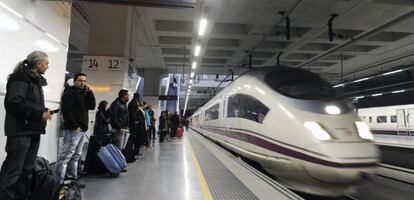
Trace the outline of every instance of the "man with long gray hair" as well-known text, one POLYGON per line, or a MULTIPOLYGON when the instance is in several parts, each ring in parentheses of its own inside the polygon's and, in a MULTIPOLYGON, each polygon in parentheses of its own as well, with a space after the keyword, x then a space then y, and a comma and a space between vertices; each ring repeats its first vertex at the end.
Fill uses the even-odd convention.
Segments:
POLYGON ((52 113, 45 105, 42 87, 47 85, 46 79, 42 76, 48 68, 49 61, 46 53, 38 51, 34 51, 28 55, 24 61, 19 62, 14 71, 9 77, 6 89, 7 89, 4 103, 6 111, 5 124, 5 135, 7 136, 6 149, 7 156, 2 166, 0 174, 0 200, 24 199, 28 199, 29 189, 29 182, 28 175, 34 166, 39 147, 40 139, 40 135, 45 133, 46 121, 51 119, 52 113))

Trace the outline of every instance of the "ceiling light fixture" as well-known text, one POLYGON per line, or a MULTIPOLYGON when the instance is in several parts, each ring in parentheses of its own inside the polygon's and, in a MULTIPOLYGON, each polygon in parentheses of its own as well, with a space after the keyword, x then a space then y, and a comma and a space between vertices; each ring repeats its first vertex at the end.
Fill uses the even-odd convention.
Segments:
POLYGON ((392 71, 390 72, 384 73, 381 75, 387 75, 396 73, 404 71, 401 69, 399 70, 392 71))
POLYGON ((197 62, 193 62, 192 65, 192 69, 195 69, 197 65, 197 62))
POLYGON ((194 56, 197 56, 195 57, 199 56, 201 48, 200 45, 198 45, 195 47, 194 56))
POLYGON ((201 19, 200 21, 198 34, 199 36, 203 36, 206 30, 207 22, 207 20, 205 19, 201 19))

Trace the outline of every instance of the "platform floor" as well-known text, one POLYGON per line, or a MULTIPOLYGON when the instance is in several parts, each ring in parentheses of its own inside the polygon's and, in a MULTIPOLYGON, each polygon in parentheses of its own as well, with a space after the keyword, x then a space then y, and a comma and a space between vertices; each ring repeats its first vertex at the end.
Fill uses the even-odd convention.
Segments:
POLYGON ((184 138, 180 140, 176 139, 169 142, 163 143, 153 142, 153 148, 142 150, 142 156, 139 156, 137 161, 129 164, 126 173, 121 173, 120 177, 114 178, 107 176, 88 176, 82 179, 86 184, 86 188, 82 190, 84 200, 136 200, 140 199, 151 200, 158 200, 163 199, 174 200, 225 199, 302 199, 295 194, 249 167, 237 162, 237 159, 219 148, 213 143, 196 133, 191 131, 186 131, 184 138))

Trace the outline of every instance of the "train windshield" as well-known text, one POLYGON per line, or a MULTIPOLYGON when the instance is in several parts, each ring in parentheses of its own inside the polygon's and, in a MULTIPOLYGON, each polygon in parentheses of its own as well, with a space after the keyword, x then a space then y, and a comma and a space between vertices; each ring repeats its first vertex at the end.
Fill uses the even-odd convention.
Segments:
POLYGON ((310 72, 302 69, 292 68, 284 68, 279 69, 275 70, 269 73, 265 76, 265 82, 273 89, 280 93, 289 97, 300 99, 311 100, 329 100, 338 99, 338 95, 330 84, 316 74, 310 72))

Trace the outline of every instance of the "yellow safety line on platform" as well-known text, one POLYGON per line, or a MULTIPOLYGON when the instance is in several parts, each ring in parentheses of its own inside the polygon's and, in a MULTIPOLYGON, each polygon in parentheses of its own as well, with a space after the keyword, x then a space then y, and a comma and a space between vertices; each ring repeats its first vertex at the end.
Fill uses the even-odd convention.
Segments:
POLYGON ((189 145, 190 152, 191 150, 192 157, 197 174, 201 189, 205 200, 213 200, 212 196, 209 189, 206 181, 203 174, 199 164, 196 156, 193 149, 191 144, 189 140, 187 140, 187 144, 189 145))

